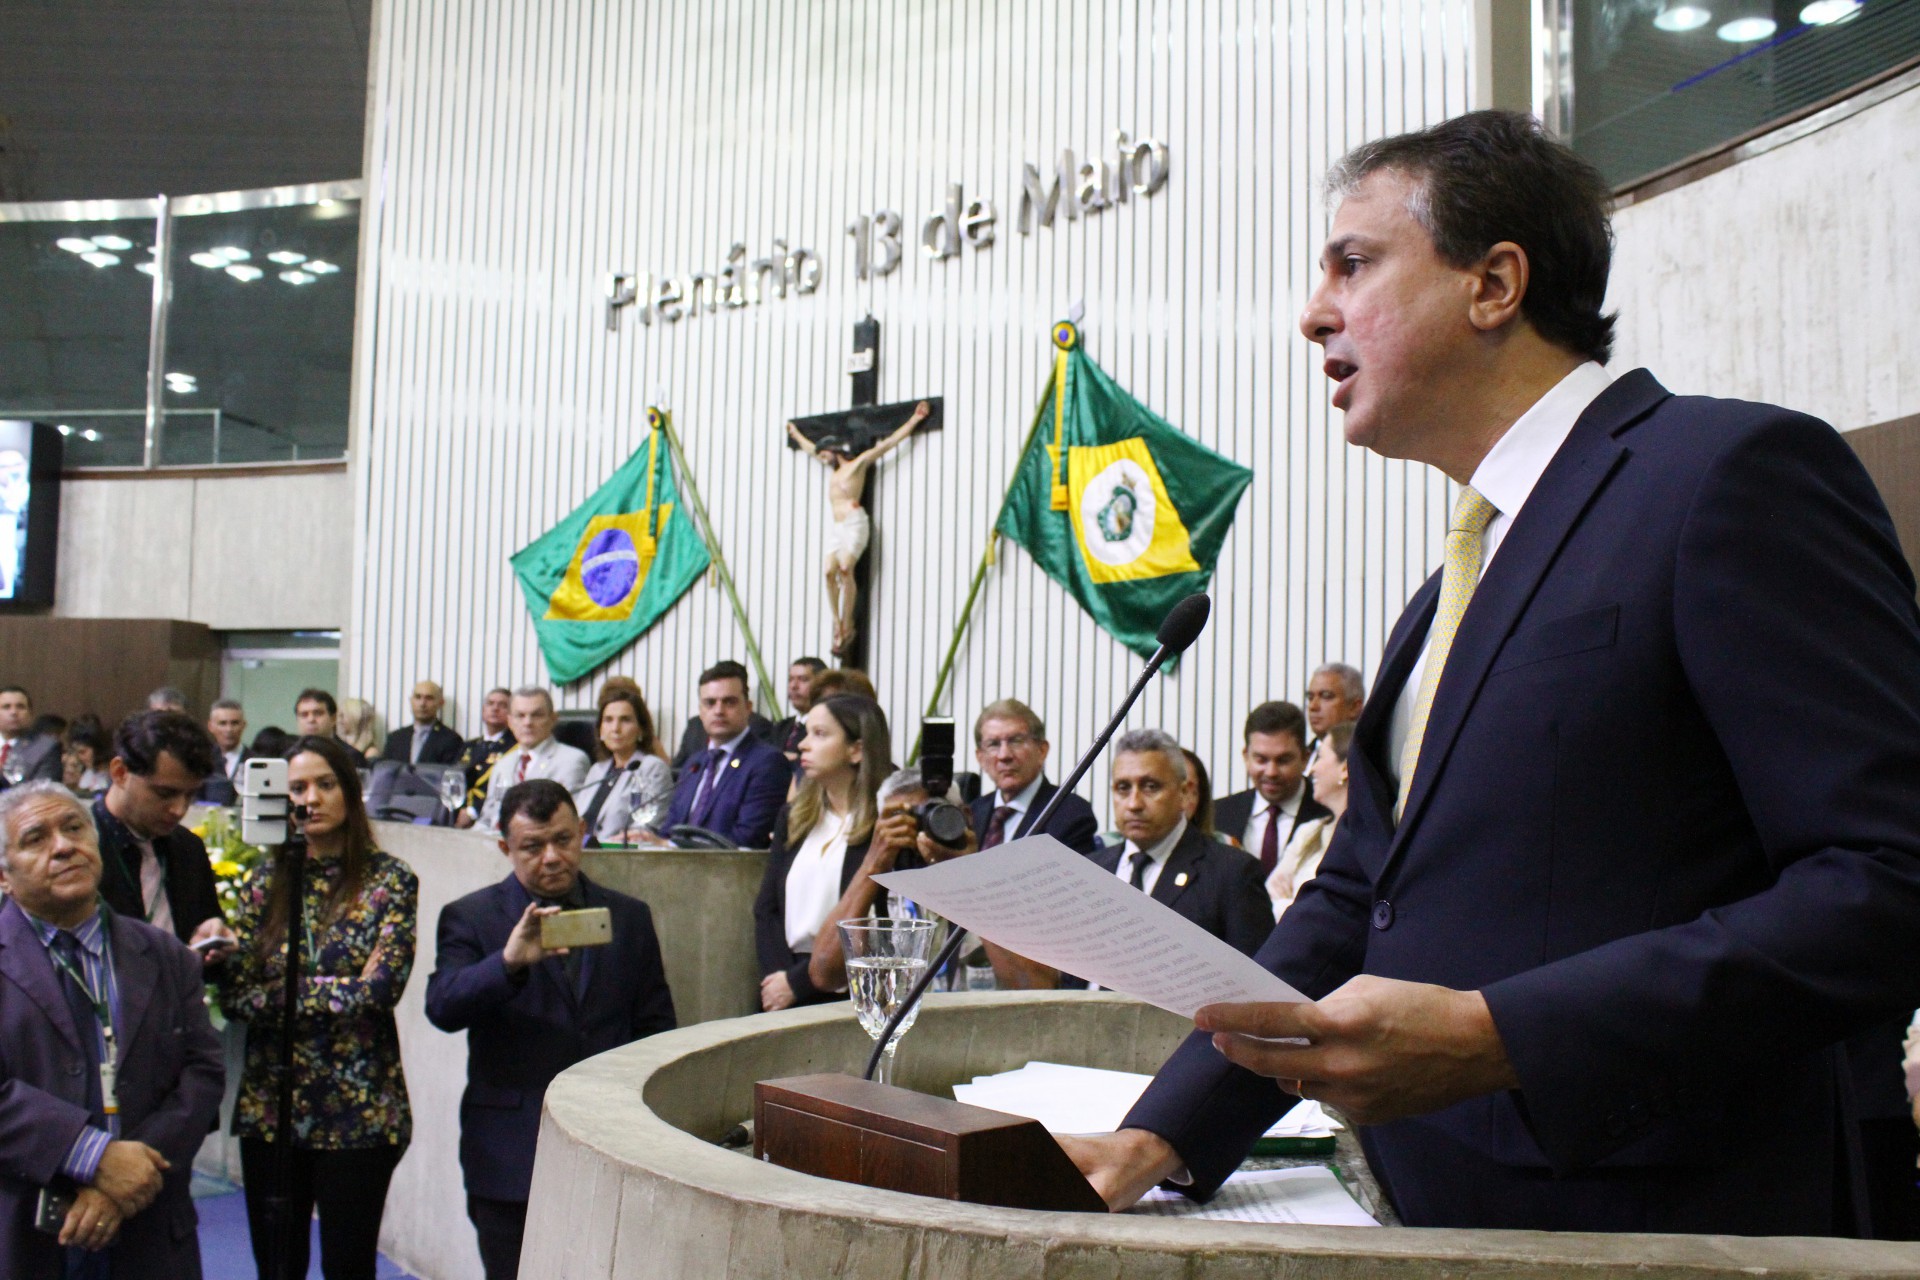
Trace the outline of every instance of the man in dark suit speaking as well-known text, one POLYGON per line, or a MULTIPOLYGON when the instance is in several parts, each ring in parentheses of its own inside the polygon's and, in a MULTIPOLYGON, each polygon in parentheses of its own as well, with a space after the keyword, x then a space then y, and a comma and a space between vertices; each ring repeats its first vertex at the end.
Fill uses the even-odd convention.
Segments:
POLYGON ((1354 1120, 1385 1190, 1408 1225, 1815 1235, 1857 1232, 1854 1141, 1834 1042, 1920 1000, 1920 615, 1889 516, 1853 452, 1825 423, 1765 405, 1674 396, 1643 370, 1610 377, 1611 318, 1602 315, 1611 245, 1603 179, 1523 116, 1485 111, 1360 148, 1337 166, 1328 187, 1341 197, 1301 330, 1322 347, 1349 443, 1436 466, 1461 486, 1443 562, 1394 627, 1350 753, 1350 802, 1327 856, 1256 958, 1314 999, 1311 1004, 1210 1006, 1116 1135, 1069 1144, 1110 1203, 1127 1203, 1161 1178, 1210 1194, 1296 1092, 1339 1106, 1354 1120))
POLYGON ((580 872, 582 826, 567 788, 552 780, 533 780, 513 786, 502 799, 499 844, 512 866, 505 880, 449 904, 440 914, 436 967, 427 987, 428 1019, 443 1031, 468 1031, 468 1086, 462 1101, 460 1157, 487 1280, 510 1280, 517 1272, 544 1092, 557 1073, 590 1056, 675 1026, 675 1014, 649 909, 644 902, 595 884, 580 872), (612 913, 612 941, 604 947, 548 952, 541 947, 540 918, 558 911, 602 906, 612 913))

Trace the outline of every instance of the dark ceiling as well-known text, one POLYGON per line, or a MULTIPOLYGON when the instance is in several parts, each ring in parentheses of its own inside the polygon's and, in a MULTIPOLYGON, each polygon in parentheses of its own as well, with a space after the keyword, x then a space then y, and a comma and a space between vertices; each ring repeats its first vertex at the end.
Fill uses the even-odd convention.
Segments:
POLYGON ((114 198, 211 192, 359 177, 361 172, 372 0, 45 0, 41 3, 0 0, 0 201, 114 198))

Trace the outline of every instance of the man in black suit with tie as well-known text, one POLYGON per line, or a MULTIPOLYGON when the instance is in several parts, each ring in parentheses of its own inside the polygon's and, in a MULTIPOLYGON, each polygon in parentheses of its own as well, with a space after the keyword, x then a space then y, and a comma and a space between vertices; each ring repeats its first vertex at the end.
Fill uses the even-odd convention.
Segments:
POLYGON ((502 797, 499 845, 512 869, 503 881, 450 903, 440 914, 436 965, 425 999, 429 1019, 444 1032, 468 1032, 468 1085, 461 1106, 460 1159, 487 1280, 509 1280, 517 1274, 544 1091, 558 1073, 581 1060, 677 1025, 649 908, 644 902, 596 884, 581 873, 582 827, 570 794, 559 782, 542 779, 517 784, 502 797), (612 915, 612 939, 605 947, 546 951, 540 941, 541 916, 584 908, 606 908, 612 915))
POLYGON ((434 681, 422 680, 411 690, 412 723, 410 727, 393 731, 389 736, 382 752, 383 759, 405 763, 454 764, 460 761, 466 745, 456 732, 444 725, 439 718, 444 705, 442 688, 434 681))
POLYGON ((1336 1105, 1356 1127, 1384 1190, 1408 1226, 1848 1236, 1866 1225, 1842 1039, 1920 1001, 1920 844, 1912 780, 1920 775, 1920 609, 1892 521, 1858 457, 1828 424, 1772 405, 1671 394, 1645 369, 1610 375, 1608 184, 1525 115, 1484 110, 1357 149, 1328 180, 1339 201, 1300 329, 1322 349, 1348 442, 1435 467, 1459 486, 1439 567, 1394 625, 1348 754, 1349 802, 1322 863, 1254 959, 1310 997, 1308 1002, 1210 1005, 1116 1133, 1064 1143, 1111 1205, 1125 1205, 1161 1178, 1210 1195, 1296 1094, 1336 1105))
POLYGON ((1256 862, 1248 854, 1207 837, 1186 821, 1183 805, 1195 795, 1196 782, 1176 741, 1159 730, 1141 729, 1122 735, 1116 743, 1111 779, 1115 819, 1125 843, 1102 847, 1093 856, 1096 863, 1241 951, 1252 954, 1274 928, 1272 905, 1256 862))
MULTIPOLYGON (((976 761, 989 788, 969 806, 970 821, 983 850, 1034 833, 1032 825, 1058 789, 1044 777, 1044 765, 1050 750, 1043 721, 1030 707, 1010 697, 989 704, 975 720, 976 761)), ((1082 854, 1092 854, 1097 844, 1098 825, 1090 804, 1076 794, 1066 796, 1042 830, 1082 854)))
MULTIPOLYGON (((221 914, 211 864, 203 841, 181 823, 205 777, 218 767, 219 754, 210 735, 188 715, 168 711, 147 711, 130 716, 116 729, 109 788, 93 802, 103 868, 100 894, 115 911, 169 932, 190 945, 211 938, 234 939, 221 914)), ((217 949, 201 953, 210 962, 218 957, 217 949)))
POLYGON ((1299 824, 1328 816, 1328 810, 1313 799, 1304 779, 1306 756, 1306 718, 1298 707, 1283 701, 1270 701, 1259 705, 1248 715, 1243 731, 1243 759, 1254 787, 1215 800, 1215 830, 1240 840, 1242 847, 1255 856, 1264 874, 1271 874, 1299 824))
POLYGON ((233 805, 237 799, 241 768, 248 756, 244 740, 246 725, 244 710, 238 700, 222 699, 211 705, 206 728, 216 747, 217 757, 215 769, 204 779, 196 798, 201 802, 220 805, 233 805))
POLYGON ((33 716, 31 698, 25 689, 17 685, 0 687, 0 787, 7 785, 4 774, 17 774, 21 781, 40 779, 59 782, 62 778, 63 758, 59 739, 49 734, 36 734, 31 731, 33 716))

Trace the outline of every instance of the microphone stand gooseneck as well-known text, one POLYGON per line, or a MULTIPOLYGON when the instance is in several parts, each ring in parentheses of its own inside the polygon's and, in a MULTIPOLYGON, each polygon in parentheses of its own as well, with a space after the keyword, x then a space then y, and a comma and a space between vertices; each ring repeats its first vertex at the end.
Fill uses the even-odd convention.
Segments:
POLYGON ((284 949, 284 979, 275 1143, 274 1186, 266 1202, 271 1229, 269 1280, 299 1280, 291 1271, 299 1237, 307 1228, 307 1222, 296 1220, 293 1205, 294 1170, 293 1125, 295 1029, 300 976, 301 942, 305 935, 304 900, 308 849, 304 832, 305 806, 296 806, 289 818, 289 834, 282 847, 281 864, 288 877, 289 902, 284 949))
MULTIPOLYGON (((1169 658, 1176 656, 1191 644, 1205 623, 1211 605, 1207 597, 1199 594, 1182 599, 1159 630, 1159 645, 1113 718, 1028 827, 1028 831, 1042 831, 1054 812, 1091 767, 1152 678, 1169 658)), ((952 962, 969 936, 969 931, 955 924, 947 943, 915 983, 887 1023, 868 1060, 863 1078, 872 1081, 886 1048, 906 1018, 910 1016, 936 976, 952 962)))

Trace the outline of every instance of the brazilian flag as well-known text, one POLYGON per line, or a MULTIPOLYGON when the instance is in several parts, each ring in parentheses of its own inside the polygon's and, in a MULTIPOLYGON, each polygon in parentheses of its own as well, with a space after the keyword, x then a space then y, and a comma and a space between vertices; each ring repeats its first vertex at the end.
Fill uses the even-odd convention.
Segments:
POLYGON ((649 441, 586 501, 551 530, 512 556, 510 561, 535 620, 535 630, 553 681, 568 684, 593 671, 650 628, 709 567, 710 554, 698 531, 679 504, 661 410, 648 409, 649 441))
POLYGON ((1062 321, 1054 327, 1055 368, 994 530, 1020 545, 1107 631, 1143 657, 1155 652, 1157 627, 1177 600, 1205 588, 1252 472, 1197 442, 1133 399, 1083 352, 1075 325, 1062 321))

